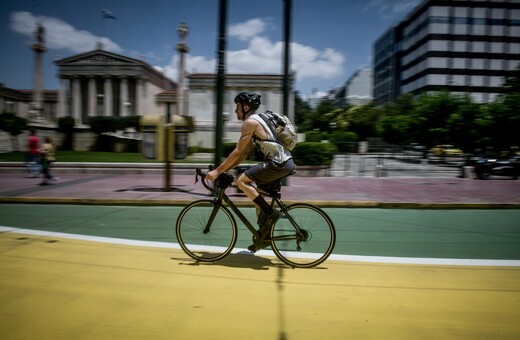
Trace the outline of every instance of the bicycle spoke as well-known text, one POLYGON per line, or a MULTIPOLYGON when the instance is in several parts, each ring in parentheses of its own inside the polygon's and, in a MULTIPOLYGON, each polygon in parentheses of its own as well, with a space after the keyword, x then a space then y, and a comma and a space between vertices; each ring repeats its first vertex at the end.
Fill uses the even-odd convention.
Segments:
POLYGON ((204 261, 217 261, 229 254, 235 245, 237 237, 237 230, 235 221, 230 212, 224 206, 213 206, 212 201, 206 200, 193 202, 183 210, 179 216, 176 227, 176 232, 179 243, 185 252, 191 257, 197 260, 204 261))
POLYGON ((313 267, 325 261, 332 252, 335 244, 335 232, 334 227, 329 217, 320 209, 311 205, 302 203, 293 205, 288 207, 288 213, 292 219, 282 218, 277 221, 273 229, 272 236, 273 240, 272 245, 273 250, 280 259, 287 264, 296 267, 313 267), (293 225, 293 221, 298 225, 299 231, 293 225))

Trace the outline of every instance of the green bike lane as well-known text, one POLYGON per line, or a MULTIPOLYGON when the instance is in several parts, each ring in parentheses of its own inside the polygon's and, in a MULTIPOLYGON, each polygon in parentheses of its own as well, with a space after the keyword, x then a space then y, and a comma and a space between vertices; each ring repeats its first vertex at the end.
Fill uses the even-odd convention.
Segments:
MULTIPOLYGON (((455 210, 352 208, 324 208, 334 222, 337 233, 337 239, 334 255, 385 257, 454 259, 520 260, 520 209, 467 209, 455 210)), ((165 247, 176 242, 175 233, 175 221, 182 207, 170 206, 120 206, 1 204, 0 209, 0 225, 5 233, 11 227, 53 233, 59 233, 147 242, 165 247)), ((239 238, 236 248, 246 248, 251 242, 251 235, 238 219, 239 227, 239 238)), ((250 220, 254 220, 254 208, 240 208, 250 220)))

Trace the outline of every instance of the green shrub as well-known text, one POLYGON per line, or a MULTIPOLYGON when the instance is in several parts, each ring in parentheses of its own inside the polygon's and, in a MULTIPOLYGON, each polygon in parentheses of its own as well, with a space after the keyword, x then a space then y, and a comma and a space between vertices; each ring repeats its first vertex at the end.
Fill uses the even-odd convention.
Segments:
POLYGON ((323 140, 327 140, 328 138, 328 134, 325 132, 318 131, 314 130, 315 131, 306 131, 305 134, 305 142, 320 142, 323 140))
POLYGON ((330 143, 308 142, 304 142, 302 143, 298 143, 295 148, 292 152, 293 158, 296 165, 329 165, 331 164, 337 149, 335 145, 330 143))
POLYGON ((92 131, 93 132, 99 134, 107 132, 114 132, 120 128, 121 122, 119 117, 102 116, 92 116, 94 117, 89 117, 88 122, 92 131))
POLYGON ((335 131, 331 133, 330 132, 329 139, 331 142, 337 142, 335 141, 342 142, 347 142, 351 143, 356 142, 358 141, 358 137, 356 133, 355 132, 347 131, 335 131))

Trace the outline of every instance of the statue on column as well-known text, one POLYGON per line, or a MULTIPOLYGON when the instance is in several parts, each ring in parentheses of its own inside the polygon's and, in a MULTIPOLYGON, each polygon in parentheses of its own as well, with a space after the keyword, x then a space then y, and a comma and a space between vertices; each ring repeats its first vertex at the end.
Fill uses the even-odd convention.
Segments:
POLYGON ((40 23, 38 23, 37 27, 34 33, 35 35, 36 42, 39 44, 44 44, 44 40, 45 30, 44 26, 40 23))

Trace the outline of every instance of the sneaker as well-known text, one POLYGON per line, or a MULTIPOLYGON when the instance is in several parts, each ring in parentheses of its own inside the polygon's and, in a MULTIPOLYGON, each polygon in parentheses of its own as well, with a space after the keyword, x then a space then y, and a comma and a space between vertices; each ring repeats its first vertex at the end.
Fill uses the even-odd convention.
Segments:
POLYGON ((54 177, 50 180, 52 183, 56 183, 60 178, 55 176, 56 177, 54 177))

